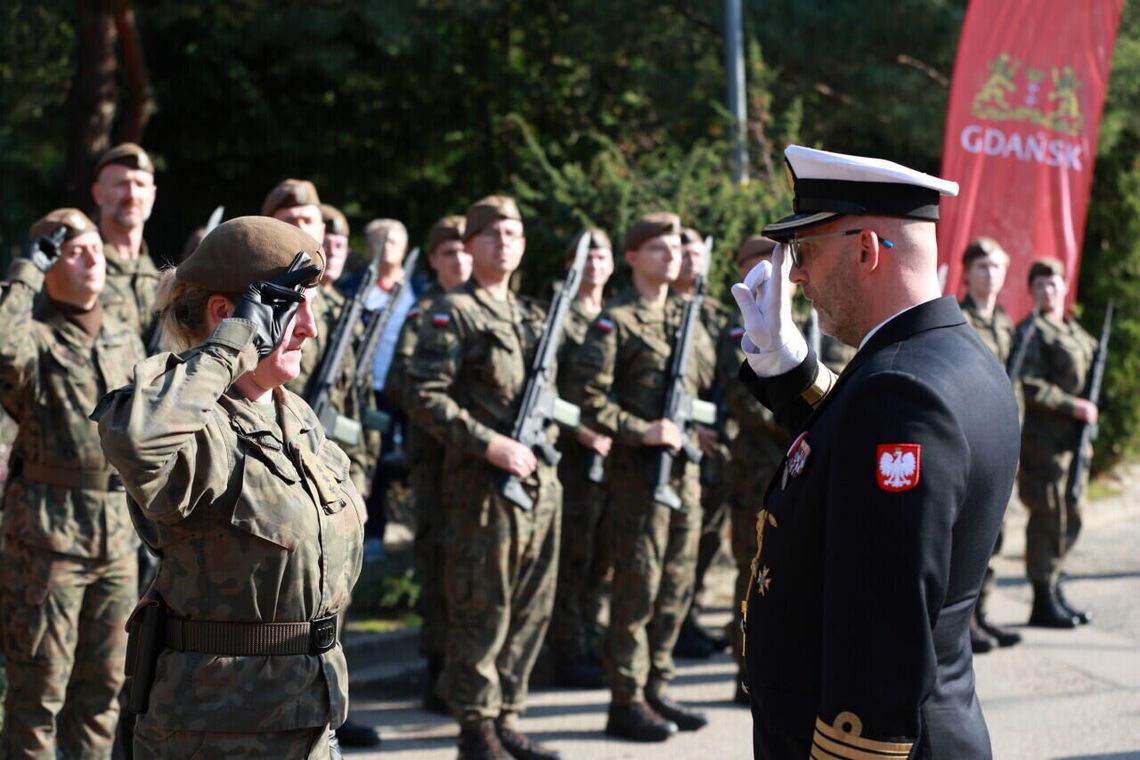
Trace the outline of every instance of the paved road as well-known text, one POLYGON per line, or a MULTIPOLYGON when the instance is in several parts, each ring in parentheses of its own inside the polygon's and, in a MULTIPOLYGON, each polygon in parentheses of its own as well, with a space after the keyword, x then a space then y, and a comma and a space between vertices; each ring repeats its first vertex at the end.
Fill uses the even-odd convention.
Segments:
MULTIPOLYGON (((1067 596, 1094 612, 1094 623, 1072 632, 1020 628, 1026 640, 1020 646, 976 658, 978 689, 991 733, 995 758, 1002 760, 1107 760, 1140 759, 1140 493, 1134 492, 1091 505, 1085 530, 1072 555, 1067 596)), ((561 750, 567 759, 598 760, 633 758, 751 758, 750 719, 746 710, 730 703, 734 666, 726 655, 703 662, 682 661, 672 696, 708 710, 712 724, 700 732, 683 734, 662 745, 641 745, 609 740, 603 735, 608 694, 602 691, 536 690, 523 726, 527 732, 561 750)), ((409 678, 422 668, 409 637, 396 637, 350 654, 354 683, 353 718, 379 727, 384 737, 383 752, 350 752, 352 758, 454 758, 456 729, 452 721, 420 711, 409 678)), ((1015 507, 1010 514, 1005 547, 998 561, 999 585, 993 605, 993 617, 1000 623, 1018 624, 1028 618, 1031 591, 1023 578, 1024 512, 1015 507)), ((720 609, 704 616, 707 626, 724 621, 730 575, 722 569, 711 584, 718 590, 720 609)))

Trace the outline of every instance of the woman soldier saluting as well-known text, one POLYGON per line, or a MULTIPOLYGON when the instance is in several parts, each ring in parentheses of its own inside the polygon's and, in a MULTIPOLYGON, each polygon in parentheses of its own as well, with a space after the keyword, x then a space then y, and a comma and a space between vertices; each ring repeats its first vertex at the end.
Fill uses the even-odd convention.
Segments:
POLYGON ((334 622, 361 569, 362 503, 350 480, 348 459, 326 436, 309 406, 282 386, 298 374, 302 346, 316 331, 308 295, 317 282, 323 260, 318 244, 301 230, 269 217, 242 217, 219 225, 164 281, 157 300, 164 338, 182 353, 157 355, 135 365, 132 384, 106 396, 94 413, 107 459, 118 469, 132 501, 132 517, 143 540, 160 556, 158 575, 139 608, 165 609, 148 703, 135 728, 134 757, 329 757, 328 731, 346 719, 348 674, 334 622))

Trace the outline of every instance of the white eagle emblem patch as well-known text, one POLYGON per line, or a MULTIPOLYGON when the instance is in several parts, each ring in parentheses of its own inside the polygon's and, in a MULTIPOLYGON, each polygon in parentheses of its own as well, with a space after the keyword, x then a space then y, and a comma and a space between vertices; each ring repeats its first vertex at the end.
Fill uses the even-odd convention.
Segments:
POLYGON ((920 465, 921 445, 909 444, 883 444, 878 446, 876 456, 877 470, 876 474, 879 487, 884 490, 892 492, 899 492, 911 489, 918 485, 920 477, 920 465))

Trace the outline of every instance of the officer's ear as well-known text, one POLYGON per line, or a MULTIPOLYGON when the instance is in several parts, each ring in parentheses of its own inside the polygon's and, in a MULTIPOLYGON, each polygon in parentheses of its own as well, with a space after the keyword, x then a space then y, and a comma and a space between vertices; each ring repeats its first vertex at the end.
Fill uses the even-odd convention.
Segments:
POLYGON ((869 274, 879 268, 880 258, 884 250, 878 236, 874 231, 865 229, 859 233, 859 250, 858 267, 865 274, 869 274))
POLYGON ((235 309, 235 305, 226 295, 214 294, 209 297, 206 306, 206 316, 210 333, 225 319, 231 316, 235 309))

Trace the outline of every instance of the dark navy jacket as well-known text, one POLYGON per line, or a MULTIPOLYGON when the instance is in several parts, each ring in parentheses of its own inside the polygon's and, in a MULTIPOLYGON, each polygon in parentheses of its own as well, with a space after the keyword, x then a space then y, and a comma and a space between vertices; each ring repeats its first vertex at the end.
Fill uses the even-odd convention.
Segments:
POLYGON ((885 324, 853 358, 829 393, 812 408, 800 395, 815 376, 816 358, 811 354, 799 368, 777 378, 759 379, 745 362, 740 377, 800 442, 794 444, 766 494, 762 538, 747 599, 746 660, 754 723, 754 750, 756 758, 990 758, 992 749, 975 692, 968 624, 1012 487, 1019 451, 1018 415, 1006 373, 966 323, 954 298, 943 297, 908 310, 885 324))

